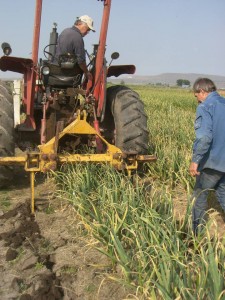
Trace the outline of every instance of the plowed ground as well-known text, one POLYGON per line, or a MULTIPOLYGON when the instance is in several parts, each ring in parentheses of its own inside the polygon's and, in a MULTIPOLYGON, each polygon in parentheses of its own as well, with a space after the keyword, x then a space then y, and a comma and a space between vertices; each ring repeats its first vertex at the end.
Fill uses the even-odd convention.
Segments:
POLYGON ((99 299, 106 300, 135 299, 128 296, 129 292, 115 281, 108 280, 110 275, 119 276, 118 270, 112 270, 110 263, 107 258, 95 249, 97 242, 88 233, 73 208, 62 200, 56 199, 54 195, 54 185, 50 179, 46 179, 43 175, 37 175, 35 185, 35 216, 31 215, 30 208, 30 199, 29 176, 19 167, 15 172, 13 184, 0 192, 0 286, 0 300, 10 299, 31 300, 59 299, 72 300, 99 299))

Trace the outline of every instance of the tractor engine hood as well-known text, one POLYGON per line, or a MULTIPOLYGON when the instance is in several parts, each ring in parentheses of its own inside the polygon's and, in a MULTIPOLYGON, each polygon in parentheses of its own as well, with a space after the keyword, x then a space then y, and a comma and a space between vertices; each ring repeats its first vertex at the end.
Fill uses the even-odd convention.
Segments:
POLYGON ((9 56, 11 57, 5 56, 4 56, 0 58, 0 70, 3 71, 9 71, 25 74, 25 73, 27 69, 31 69, 33 66, 33 61, 32 59, 16 57, 9 56))
POLYGON ((107 73, 107 77, 109 77, 113 76, 117 77, 122 74, 134 74, 136 69, 137 68, 133 65, 112 65, 114 66, 109 66, 107 73))

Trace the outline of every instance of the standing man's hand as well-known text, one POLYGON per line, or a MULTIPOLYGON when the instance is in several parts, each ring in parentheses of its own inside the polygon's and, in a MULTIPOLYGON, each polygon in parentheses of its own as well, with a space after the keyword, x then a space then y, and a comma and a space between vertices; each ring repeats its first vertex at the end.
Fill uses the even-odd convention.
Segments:
POLYGON ((199 174, 201 173, 197 171, 198 167, 198 164, 193 162, 191 162, 189 170, 191 176, 201 175, 199 174))

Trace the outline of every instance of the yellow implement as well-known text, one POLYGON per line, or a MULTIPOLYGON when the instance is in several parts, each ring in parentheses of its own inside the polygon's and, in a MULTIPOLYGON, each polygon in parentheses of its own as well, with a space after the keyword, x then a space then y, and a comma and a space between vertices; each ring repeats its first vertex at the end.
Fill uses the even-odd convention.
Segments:
POLYGON ((35 172, 41 172, 46 173, 47 171, 56 170, 58 166, 67 163, 89 162, 96 163, 107 163, 119 170, 126 170, 129 176, 133 170, 137 170, 138 164, 140 162, 156 161, 156 157, 153 155, 141 155, 124 153, 117 147, 108 143, 86 120, 85 116, 82 120, 79 114, 76 120, 63 129, 62 131, 57 133, 55 137, 50 140, 45 144, 38 146, 40 152, 28 152, 25 156, 7 157, 0 157, 0 165, 16 165, 14 164, 22 165, 26 171, 30 172, 31 203, 31 212, 34 213, 34 176, 35 172), (102 154, 60 154, 57 152, 60 139, 69 134, 78 136, 81 135, 92 135, 98 137, 106 147, 106 152, 102 154))

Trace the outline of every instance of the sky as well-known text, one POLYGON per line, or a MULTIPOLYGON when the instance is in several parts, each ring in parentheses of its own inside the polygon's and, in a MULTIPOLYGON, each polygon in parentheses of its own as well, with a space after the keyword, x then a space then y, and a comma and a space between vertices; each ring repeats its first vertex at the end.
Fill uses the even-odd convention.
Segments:
MULTIPOLYGON (((120 53, 119 59, 113 64, 134 64, 136 68, 136 75, 158 75, 164 73, 192 73, 225 76, 225 0, 112 0, 111 9, 107 39, 106 58, 109 63, 112 52, 116 51, 120 53)), ((95 33, 91 32, 84 38, 86 50, 91 54, 94 44, 98 43, 104 2, 95 0, 43 0, 41 31, 39 50, 39 57, 44 59, 43 50, 49 42, 49 35, 55 21, 58 25, 59 34, 64 28, 73 26, 76 17, 86 14, 94 18, 95 33)), ((31 58, 34 20, 35 0, 0 0, 0 43, 9 42, 12 48, 12 56, 31 58)), ((0 72, 0 78, 12 76, 10 72, 0 72)), ((0 57, 2 52, 0 47, 0 57)))

